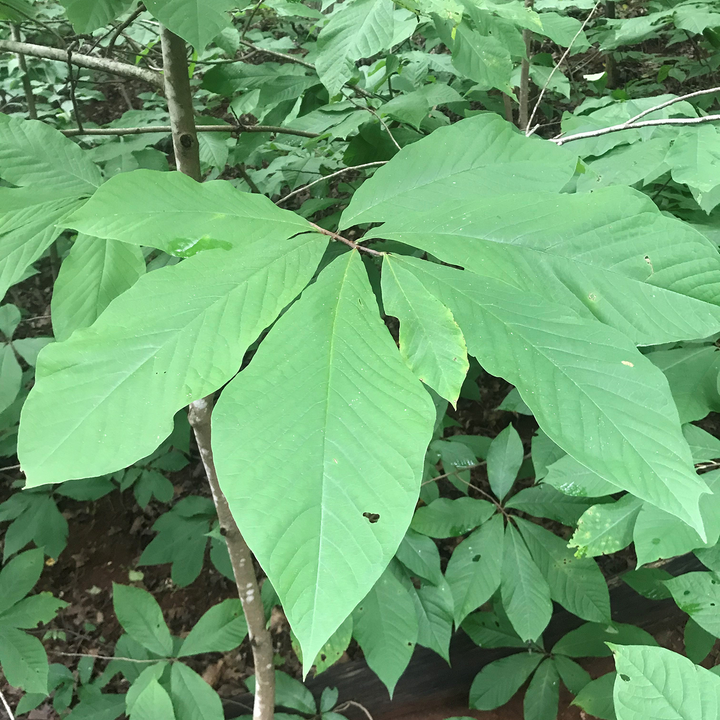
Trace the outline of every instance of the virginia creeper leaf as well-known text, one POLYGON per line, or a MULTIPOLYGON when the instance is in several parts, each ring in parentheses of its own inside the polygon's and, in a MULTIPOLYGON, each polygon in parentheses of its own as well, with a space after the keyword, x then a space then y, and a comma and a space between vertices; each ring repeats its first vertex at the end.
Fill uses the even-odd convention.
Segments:
POLYGON ((473 681, 470 691, 469 705, 473 708, 479 710, 492 710, 508 702, 536 668, 544 657, 540 653, 525 653, 516 654, 490 663, 483 668, 473 681))
POLYGON ((220 483, 243 534, 276 589, 302 649, 306 672, 324 643, 372 587, 396 551, 408 527, 419 492, 424 456, 435 421, 435 409, 429 395, 403 362, 382 320, 361 259, 355 251, 338 256, 269 332, 249 366, 230 383, 219 400, 213 416, 213 442, 220 483))

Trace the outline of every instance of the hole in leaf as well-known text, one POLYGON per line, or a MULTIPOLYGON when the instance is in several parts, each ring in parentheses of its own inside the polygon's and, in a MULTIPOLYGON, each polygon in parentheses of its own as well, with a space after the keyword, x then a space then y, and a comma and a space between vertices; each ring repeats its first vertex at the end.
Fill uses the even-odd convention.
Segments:
POLYGON ((325 661, 327 657, 325 653, 321 653, 320 657, 323 662, 325 661))
POLYGON ((619 676, 623 681, 628 682, 630 681, 630 677, 628 675, 624 674, 620 674, 620 676, 619 676))
POLYGON ((690 591, 689 590, 685 590, 683 594, 686 595, 684 596, 690 595, 690 591))
POLYGON ((380 517, 379 513, 364 512, 363 515, 371 524, 373 524, 377 523, 380 517))
POLYGON ((481 555, 479 554, 477 555, 476 555, 472 558, 472 562, 479 562, 481 558, 481 555))

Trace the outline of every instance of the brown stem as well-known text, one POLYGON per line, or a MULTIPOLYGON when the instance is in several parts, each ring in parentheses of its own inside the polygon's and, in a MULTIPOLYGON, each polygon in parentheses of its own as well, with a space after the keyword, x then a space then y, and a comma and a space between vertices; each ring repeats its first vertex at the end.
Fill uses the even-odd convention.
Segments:
MULTIPOLYGON (((195 132, 220 132, 239 133, 252 132, 282 134, 311 138, 316 138, 319 134, 277 126, 234 124, 224 124, 222 125, 196 125, 195 132)), ((95 136, 122 136, 155 133, 168 133, 172 132, 171 126, 142 126, 126 128, 83 128, 82 130, 75 128, 60 131, 66 136, 71 137, 80 135, 95 136)))
POLYGON ((505 120, 511 123, 513 122, 513 111, 512 100, 507 94, 503 93, 503 99, 505 114, 505 120))
POLYGON ((145 11, 144 3, 141 3, 131 15, 115 29, 111 37, 105 50, 105 55, 106 57, 110 55, 119 37, 124 31, 130 25, 145 11))
POLYGON ((328 236, 335 240, 347 245, 353 249, 375 256, 381 257, 387 254, 387 253, 374 250, 360 245, 355 242, 322 227, 314 223, 308 221, 309 223, 317 232, 328 236))
MULTIPOLYGON (((522 35, 525 46, 525 55, 521 62, 519 100, 518 123, 520 129, 524 130, 528 127, 529 111, 529 79, 530 61, 532 50, 532 32, 528 29, 523 29, 522 35)), ((525 0, 525 8, 532 9, 533 5, 533 0, 525 0)))
MULTIPOLYGON (((608 51, 605 58, 605 65, 607 81, 605 86, 609 89, 615 89, 617 86, 617 66, 612 51, 608 51)), ((605 5, 605 17, 609 19, 616 19, 616 5, 615 0, 606 0, 605 5)))
MULTIPOLYGON (((26 63, 25 55, 21 53, 17 53, 18 62, 22 75, 22 83, 27 105, 28 115, 28 119, 37 119, 37 113, 34 95, 26 63)), ((14 24, 12 26, 12 40, 16 42, 21 42, 20 28, 14 24)))
POLYGON ((253 565, 252 555, 233 518, 226 499, 219 486, 211 446, 211 416, 213 404, 211 396, 191 404, 188 417, 194 433, 213 496, 221 529, 227 544, 237 588, 247 623, 253 655, 256 679, 253 716, 253 720, 273 720, 275 683, 272 639, 266 627, 266 620, 259 588, 253 565))
MULTIPOLYGON (((251 553, 235 522, 218 481, 211 444, 211 417, 213 406, 213 397, 207 397, 190 404, 188 416, 208 479, 222 532, 225 538, 238 591, 247 623, 254 661, 256 682, 253 715, 253 720, 274 720, 275 678, 272 641, 266 626, 266 619, 251 553)), ((166 28, 162 26, 160 34, 164 67, 165 89, 171 123, 178 170, 198 181, 201 177, 198 142, 194 122, 192 97, 184 41, 166 28)))
MULTIPOLYGON (((162 76, 158 73, 125 63, 104 58, 72 53, 72 63, 77 66, 100 71, 119 76, 140 79, 156 87, 162 87, 163 83, 162 76)), ((16 53, 63 62, 67 62, 67 51, 55 48, 10 40, 0 40, 0 51, 4 51, 16 53)))

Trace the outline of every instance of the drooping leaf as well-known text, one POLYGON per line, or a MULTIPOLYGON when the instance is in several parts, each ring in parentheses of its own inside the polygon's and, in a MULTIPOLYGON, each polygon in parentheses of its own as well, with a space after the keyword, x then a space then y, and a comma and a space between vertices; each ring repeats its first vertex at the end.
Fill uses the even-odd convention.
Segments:
POLYGON ((340 225, 341 230, 357 223, 390 220, 400 212, 405 215, 424 211, 442 201, 460 197, 498 195, 521 192, 559 191, 571 177, 576 165, 576 157, 536 138, 527 139, 495 114, 482 114, 437 130, 430 136, 401 150, 390 163, 379 169, 353 196, 348 208, 344 211, 340 225))
POLYGON ((542 654, 525 652, 512 655, 490 663, 483 668, 473 681, 470 691, 469 707, 479 710, 492 710, 508 702, 536 668, 543 658, 542 654))
POLYGON ((523 461, 524 452, 521 439, 514 427, 510 424, 493 440, 487 455, 487 469, 490 486, 497 498, 502 501, 510 490, 515 481, 518 472, 523 461))
POLYGON ((136 587, 113 584, 113 605, 120 624, 130 637, 155 654, 166 657, 171 655, 173 650, 173 642, 168 628, 163 618, 162 612, 156 600, 146 591, 136 587))
POLYGON ((418 635, 418 619, 412 594, 414 590, 409 582, 403 583, 396 575, 392 567, 388 567, 370 591, 353 612, 353 634, 363 651, 366 660, 371 669, 381 678, 392 698, 395 685, 410 661, 418 635))
POLYGON ((563 449, 609 482, 678 516, 698 529, 703 528, 698 502, 708 488, 695 473, 688 448, 680 430, 677 411, 662 373, 636 350, 633 344, 622 334, 593 320, 585 320, 568 310, 529 293, 520 292, 499 281, 405 256, 395 264, 416 275, 435 295, 450 307, 466 337, 469 351, 476 356, 486 370, 513 383, 533 411, 541 428, 563 449))
POLYGON ((404 364, 391 337, 379 317, 374 297, 358 252, 350 252, 336 258, 271 330, 248 367, 227 386, 213 414, 213 445, 221 485, 242 532, 277 591, 302 649, 306 670, 328 638, 379 578, 404 536, 418 496, 424 456, 437 413, 427 392, 404 364), (279 468, 277 457, 294 459, 279 468), (258 494, 258 481, 267 489, 258 494))
POLYGON ((636 519, 642 508, 642 502, 630 494, 613 503, 605 503, 591 506, 579 519, 577 529, 569 542, 569 546, 578 548, 577 553, 582 556, 591 557, 614 553, 628 546, 633 541, 633 530, 636 519))
POLYGON ((394 272, 392 256, 384 257, 382 280, 383 303, 385 312, 400 319, 400 352, 407 363, 421 380, 450 402, 455 405, 469 367, 465 340, 449 309, 427 291, 423 285, 413 277, 404 275, 402 283, 394 272))
POLYGON ((21 187, 32 186, 35 193, 40 188, 51 189, 57 197, 86 197, 92 195, 102 182, 100 171, 79 146, 46 123, 35 120, 20 120, 0 113, 0 177, 8 182, 21 187))
POLYGON ((54 335, 59 342, 66 339, 78 328, 89 327, 106 308, 112 300, 131 287, 145 272, 145 262, 142 253, 138 247, 113 240, 104 240, 79 234, 70 252, 63 263, 53 288, 51 311, 54 335))
POLYGON ((331 97, 339 93, 344 83, 351 78, 355 71, 354 62, 360 59, 373 56, 389 47, 393 43, 394 31, 393 3, 389 0, 354 0, 340 5, 320 33, 317 44, 318 55, 315 64, 319 77, 327 89, 331 97))
POLYGON ((246 250, 251 244, 262 241, 273 244, 299 233, 311 231, 311 226, 297 214, 279 209, 265 196, 253 193, 243 193, 226 181, 213 181, 200 184, 182 173, 137 170, 114 176, 79 210, 67 219, 67 226, 92 236, 158 248, 170 254, 185 257, 215 248, 229 249, 236 247, 246 250))
POLYGON ((512 525, 508 524, 505 530, 503 563, 501 573, 501 591, 502 603, 508 618, 521 639, 527 641, 536 641, 549 623, 552 612, 551 589, 541 571, 535 563, 521 535, 512 525))
POLYGON ((566 541, 544 528, 521 518, 517 518, 518 525, 532 557, 547 581, 552 599, 574 614, 588 621, 601 622, 610 620, 610 600, 607 584, 595 561, 589 558, 576 558, 566 541))
POLYGON ((227 652, 239 646, 247 635, 247 625, 239 599, 228 599, 214 606, 207 611, 194 626, 183 642, 178 655, 180 657, 208 652, 227 652))
MULTIPOLYGON (((712 243, 688 225, 662 215, 649 197, 629 188, 609 187, 587 194, 558 194, 540 191, 497 197, 480 194, 445 201, 445 196, 437 196, 423 208, 406 208, 398 202, 391 220, 368 235, 399 241, 428 252, 449 264, 461 266, 480 275, 496 278, 573 309, 580 316, 597 318, 628 335, 637 344, 646 345, 709 336, 720 330, 720 308, 715 304, 720 291, 720 257, 712 243)), ((393 167, 391 162, 362 187, 355 197, 393 167)), ((388 219, 375 212, 373 220, 388 219)), ((502 179, 496 175, 495 182, 499 187, 502 179)), ((505 169, 496 165, 497 175, 505 169)))
POLYGON ((238 4, 230 0, 149 0, 145 3, 147 8, 155 17, 161 23, 192 45, 199 53, 225 28, 230 25, 230 17, 229 12, 238 4))
POLYGON ((558 711, 560 682, 560 677, 555 662, 551 659, 546 659, 539 666, 532 677, 524 698, 524 720, 555 720, 558 711))
POLYGON ((613 646, 617 672, 613 696, 617 720, 645 720, 650 717, 657 718, 665 717, 680 720, 693 720, 716 717, 720 711, 720 677, 665 648, 637 646, 613 646))
POLYGON ((76 331, 67 341, 46 346, 39 359, 36 382, 24 406, 19 439, 19 455, 30 486, 114 472, 151 453, 172 430, 175 412, 219 388, 237 372, 246 349, 311 279, 326 243, 319 235, 305 234, 284 241, 251 240, 243 250, 203 252, 181 263, 148 273, 110 305, 91 328, 76 331))

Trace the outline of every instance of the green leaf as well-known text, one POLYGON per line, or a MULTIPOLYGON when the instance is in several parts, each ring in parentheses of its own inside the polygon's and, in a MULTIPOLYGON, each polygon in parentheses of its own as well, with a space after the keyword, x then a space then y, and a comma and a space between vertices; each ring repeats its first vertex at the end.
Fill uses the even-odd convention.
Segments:
POLYGON ((317 47, 318 54, 315 63, 319 77, 327 89, 331 97, 337 95, 342 87, 355 73, 354 62, 360 59, 373 56, 389 47, 393 43, 394 31, 393 3, 389 0, 354 0, 338 7, 318 36, 317 47))
POLYGON ((633 529, 638 515, 642 507, 642 502, 631 495, 626 495, 616 502, 594 505, 584 512, 578 522, 577 528, 569 542, 569 546, 578 548, 577 554, 586 557, 594 557, 616 552, 628 546, 633 541, 633 529))
POLYGON ((418 645, 434 650, 449 663, 449 647, 452 633, 454 601, 451 589, 447 582, 442 582, 436 586, 430 585, 424 585, 417 590, 415 596, 417 600, 416 607, 418 619, 418 645))
POLYGON ((22 382, 22 370, 17 359, 12 345, 3 343, 0 347, 0 412, 3 412, 10 407, 17 397, 20 391, 22 382))
POLYGON ((78 328, 89 327, 114 299, 130 288, 145 272, 144 256, 138 247, 112 240, 105 240, 79 234, 61 268, 53 288, 51 311, 54 335, 59 342, 66 339, 78 328))
POLYGON ((173 641, 157 601, 147 591, 131 586, 126 586, 113 583, 113 605, 119 622, 130 637, 155 654, 165 657, 172 655, 173 651, 173 641))
POLYGON ((67 16, 76 32, 80 34, 90 33, 106 25, 117 18, 134 4, 133 0, 60 0, 66 11, 67 16))
POLYGON ((694 663, 699 664, 704 661, 712 650, 716 641, 716 637, 698 625, 692 618, 688 618, 684 630, 684 643, 686 656, 694 663))
POLYGON ((200 184, 182 173, 138 170, 114 176, 79 210, 67 219, 66 225, 91 236, 158 248, 173 255, 187 257, 215 248, 230 249, 236 247, 245 251, 258 242, 275 244, 299 233, 311 231, 311 226, 297 214, 277 208, 266 196, 253 193, 243 193, 226 181, 213 181, 200 184))
POLYGON ((228 599, 210 608, 193 627, 181 646, 178 657, 210 652, 228 652, 239 646, 247 635, 248 630, 241 604, 239 599, 228 599))
POLYGON ((720 606, 720 579, 712 572, 693 572, 681 575, 665 582, 679 608, 686 613, 702 628, 716 637, 720 637, 720 614, 718 610, 720 606))
POLYGON ((528 652, 512 655, 490 663, 483 668, 473 681, 470 691, 469 706, 477 710, 492 710, 508 702, 519 689, 544 658, 542 654, 528 652))
POLYGON ((577 695, 585 686, 591 682, 591 677, 589 673, 577 663, 566 656, 560 655, 554 655, 553 660, 562 681, 565 686, 572 694, 577 695))
MULTIPOLYGON (((311 715, 316 714, 316 705, 312 694, 302 683, 285 673, 280 671, 275 671, 276 699, 276 706, 280 706, 311 715)), ((254 694, 255 688, 255 675, 245 680, 250 692, 254 694)))
POLYGON ((661 568, 640 568, 622 574, 621 579, 640 595, 649 599, 658 600, 671 597, 671 594, 665 586, 664 581, 672 578, 671 574, 661 568))
POLYGON ((175 412, 217 390, 235 375, 248 347, 310 280, 327 242, 318 235, 306 234, 274 243, 262 238, 249 242, 243 250, 206 252, 144 276, 110 305, 91 328, 75 332, 67 341, 46 346, 39 359, 36 382, 23 408, 18 452, 30 486, 109 473, 127 466, 150 453, 172 432, 175 412), (106 438, 122 438, 122 442, 108 442, 106 438))
POLYGON ((386 165, 382 167, 356 191, 342 217, 340 230, 359 223, 393 219, 399 212, 406 216, 437 205, 439 200, 471 196, 493 196, 521 192, 559 191, 575 172, 576 158, 571 154, 537 138, 526 139, 513 126, 490 112, 466 119, 435 131, 430 136, 404 148, 386 165))
POLYGON ((500 501, 504 499, 514 483, 518 472, 523 461, 524 451, 522 442, 519 435, 512 425, 508 425, 493 441, 487 455, 487 469, 489 482, 493 492, 500 501))
POLYGON ((616 720, 616 717, 613 704, 613 690, 616 674, 615 672, 610 672, 594 680, 586 685, 578 694, 576 698, 572 701, 572 705, 576 705, 592 716, 604 720, 616 720))
POLYGON ((409 528, 397 551, 395 556, 411 573, 432 583, 438 585, 444 581, 441 569, 439 552, 436 544, 429 537, 420 534, 409 528))
POLYGON ((665 648, 653 647, 625 647, 612 645, 617 671, 613 696, 617 720, 645 720, 650 717, 657 718, 666 717, 681 720, 694 720, 716 717, 720 707, 720 678, 704 668, 695 665, 689 660, 665 648))
POLYGON ((571 631, 558 640, 552 649, 553 656, 558 654, 573 658, 582 657, 608 657, 612 654, 606 643, 626 645, 656 645, 655 641, 650 634, 640 628, 633 625, 618 623, 603 624, 587 623, 575 630, 571 631))
POLYGON ((134 700, 132 707, 128 707, 128 713, 130 720, 157 720, 157 718, 163 718, 163 720, 175 720, 176 718, 171 699, 168 693, 159 683, 156 678, 152 678, 143 688, 134 700))
POLYGON ((5 181, 21 187, 32 186, 34 192, 41 188, 50 190, 57 196, 69 198, 92 195, 102 182, 100 171, 79 146, 46 123, 35 120, 20 120, 0 113, 0 175, 5 181))
POLYGON ((719 182, 717 177, 720 166, 720 135, 712 125, 703 125, 681 133, 674 142, 664 160, 670 167, 673 180, 679 183, 688 185, 699 206, 708 213, 720 202, 719 182))
POLYGON ((329 712, 336 706, 339 694, 338 688, 325 687, 322 692, 319 704, 319 708, 322 713, 329 712))
POLYGON ((462 623, 462 628, 477 645, 483 648, 489 649, 511 647, 525 648, 527 644, 518 637, 508 620, 504 616, 486 612, 475 612, 468 616, 462 623))
POLYGON ((67 606, 65 602, 54 597, 48 592, 43 592, 19 601, 8 610, 0 613, 0 622, 13 627, 23 629, 34 629, 41 623, 50 622, 55 616, 58 610, 67 606))
POLYGON ((683 434, 690 447, 694 462, 701 462, 708 461, 720 458, 720 440, 701 428, 691 424, 687 424, 683 426, 683 434))
POLYGON ((157 20, 192 45, 200 53, 222 30, 230 25, 230 18, 229 11, 236 7, 237 3, 230 0, 149 0, 144 4, 157 20))
POLYGON ((368 594, 353 611, 353 635, 363 651, 366 661, 371 669, 375 672, 386 686, 391 697, 397 682, 410 661, 418 635, 418 619, 412 594, 414 590, 409 582, 405 583, 398 579, 391 565, 385 571, 368 594))
POLYGON ((405 273, 401 280, 394 271, 392 256, 388 255, 383 259, 382 288, 384 311, 400 320, 399 346, 401 355, 419 379, 455 406, 469 366, 464 338, 449 309, 428 292, 416 278, 405 273))
POLYGON ((382 320, 361 259, 355 251, 337 257, 274 326, 251 362, 225 389, 213 414, 213 445, 220 483, 242 532, 279 595, 292 627, 301 644, 306 671, 322 646, 372 586, 396 551, 409 524, 418 496, 425 451, 431 436, 436 414, 431 398, 403 362, 382 320), (277 457, 292 458, 292 463, 277 464, 277 457), (258 482, 266 489, 258 494, 258 482))
POLYGON ((7 681, 11 686, 20 688, 29 693, 38 693, 44 696, 48 694, 48 662, 44 647, 38 639, 17 629, 0 623, 0 665, 7 681))
POLYGON ((545 528, 517 517, 518 525, 532 557, 549 585, 551 598, 569 611, 585 620, 599 622, 610 621, 610 599, 606 581, 595 561, 589 558, 577 558, 568 547, 566 541, 545 528))
POLYGON ((586 498, 600 497, 616 493, 618 488, 588 468, 580 464, 576 459, 569 455, 565 455, 549 466, 547 474, 543 479, 544 483, 552 486, 571 497, 586 498))
POLYGON ((353 622, 352 615, 346 619, 329 639, 321 649, 315 660, 315 675, 319 674, 333 665, 340 659, 347 649, 352 637, 353 622))
POLYGON ((7 340, 11 340, 17 327, 21 321, 21 312, 16 306, 10 303, 0 306, 0 329, 7 340))
POLYGON ((573 497, 557 490, 549 484, 544 483, 523 489, 515 495, 506 503, 505 507, 519 510, 537 517, 543 517, 555 520, 565 525, 574 526, 582 515, 588 508, 590 504, 587 499, 580 497, 573 497))
MULTIPOLYGON (((425 208, 406 208, 398 203, 391 221, 366 236, 390 239, 422 249, 447 263, 512 284, 572 310, 585 319, 595 317, 629 336, 637 344, 647 345, 708 336, 720 330, 720 310, 715 303, 720 287, 720 259, 712 243, 684 222, 664 216, 647 196, 629 188, 612 187, 585 194, 559 194, 539 191, 523 194, 475 193, 471 196, 427 199, 425 208)), ((496 164, 494 182, 501 188, 506 166, 496 164)), ((392 167, 394 161, 379 170, 355 197, 392 167)), ((470 339, 452 305, 450 307, 470 346, 470 339)), ((387 219, 377 213, 370 220, 387 219)))
POLYGON ((26 596, 32 589, 40 578, 44 564, 44 554, 42 549, 35 549, 23 553, 10 560, 0 571, 0 616, 26 596))
POLYGON ((66 720, 115 720, 124 713, 126 708, 125 694, 109 694, 93 696, 83 700, 74 707, 71 713, 67 716, 66 720))
POLYGON ((490 374, 501 376, 515 385, 547 435, 579 461, 615 485, 662 508, 698 528, 702 528, 698 498, 709 490, 695 473, 690 452, 680 430, 677 411, 662 373, 645 358, 623 334, 596 321, 586 320, 533 294, 516 290, 499 281, 404 256, 402 264, 422 280, 427 288, 450 307, 468 342, 468 349, 490 374))
POLYGON ((550 659, 546 659, 539 666, 533 676, 526 691, 524 701, 524 720, 555 720, 558 710, 559 700, 560 678, 555 662, 550 659))
POLYGON ((513 65, 510 53, 505 45, 498 39, 490 35, 482 35, 478 32, 471 29, 467 22, 461 22, 455 29, 455 33, 452 51, 453 64, 458 71, 478 84, 480 90, 488 90, 495 88, 503 92, 511 94, 510 78, 513 65))
MULTIPOLYGON (((220 698, 215 690, 198 674, 182 663, 177 662, 172 664, 170 676, 170 694, 175 713, 178 720, 223 720, 225 716, 220 698)), ((157 715, 158 719, 165 716, 157 715)))
POLYGON ((36 13, 35 8, 25 0, 0 0, 0 18, 9 20, 20 23, 34 17, 36 13))
POLYGON ((503 518, 499 515, 495 515, 454 549, 446 570, 446 579, 451 588, 454 601, 454 616, 456 625, 460 625, 466 616, 489 600, 500 584, 504 550, 503 531, 503 518))
POLYGON ((504 551, 501 575, 501 590, 502 604, 513 627, 523 641, 535 641, 545 629, 552 614, 551 590, 545 578, 531 556, 520 534, 512 525, 508 524, 505 530, 504 551))

